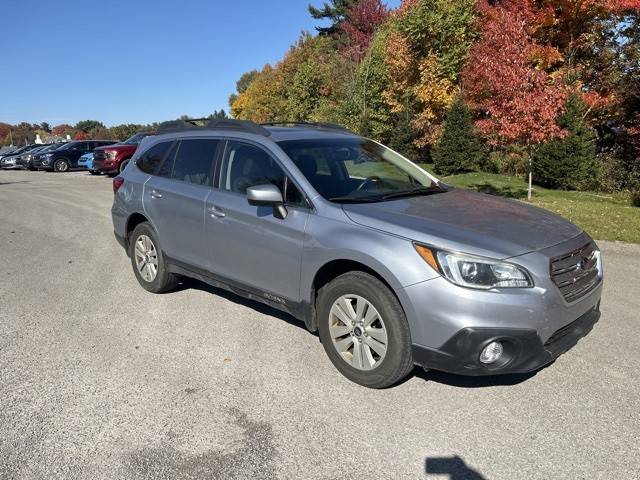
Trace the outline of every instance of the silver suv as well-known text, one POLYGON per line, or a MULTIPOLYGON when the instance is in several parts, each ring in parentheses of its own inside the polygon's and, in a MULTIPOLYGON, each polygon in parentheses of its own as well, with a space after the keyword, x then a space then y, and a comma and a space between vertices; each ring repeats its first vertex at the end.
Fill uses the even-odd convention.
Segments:
POLYGON ((201 128, 184 122, 169 125, 157 135, 145 138, 124 172, 113 180, 115 196, 112 211, 115 235, 130 257, 136 278, 145 290, 158 293, 172 290, 180 276, 192 277, 285 311, 302 320, 310 331, 318 331, 325 351, 337 369, 354 382, 376 389, 392 385, 407 375, 415 366, 473 376, 533 371, 553 361, 589 332, 598 319, 603 276, 600 252, 592 239, 575 225, 552 213, 520 202, 453 188, 387 147, 334 126, 315 124, 280 124, 260 125, 244 121, 213 121, 201 128))

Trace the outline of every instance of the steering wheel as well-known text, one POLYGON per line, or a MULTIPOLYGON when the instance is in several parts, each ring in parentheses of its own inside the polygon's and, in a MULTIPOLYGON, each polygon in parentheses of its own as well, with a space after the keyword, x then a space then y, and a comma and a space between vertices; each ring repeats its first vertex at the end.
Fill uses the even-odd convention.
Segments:
POLYGON ((364 190, 366 186, 370 183, 377 182, 384 183, 388 183, 383 179, 376 175, 372 175, 374 176, 370 176, 363 180, 363 182, 357 187, 356 191, 360 191, 364 190))

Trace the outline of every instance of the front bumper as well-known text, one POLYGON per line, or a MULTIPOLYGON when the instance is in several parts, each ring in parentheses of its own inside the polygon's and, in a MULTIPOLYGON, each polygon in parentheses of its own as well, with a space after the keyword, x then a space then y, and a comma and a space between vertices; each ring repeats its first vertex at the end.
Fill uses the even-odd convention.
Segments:
POLYGON ((93 166, 92 170, 104 173, 108 173, 117 172, 119 164, 117 160, 112 160, 108 159, 102 160, 98 160, 94 159, 93 166))
POLYGON ((544 343, 535 330, 525 329, 477 328, 472 327, 461 330, 439 349, 432 349, 413 345, 413 362, 426 368, 458 374, 479 376, 486 375, 524 373, 536 370, 550 363, 577 344, 580 339, 588 334, 600 317, 599 304, 568 325, 559 329, 544 343), (493 365, 483 365, 479 360, 480 353, 484 347, 494 341, 500 341, 504 347, 504 355, 493 365))
POLYGON ((31 166, 32 168, 40 170, 53 170, 53 160, 49 159, 41 159, 37 158, 33 160, 32 159, 31 166))

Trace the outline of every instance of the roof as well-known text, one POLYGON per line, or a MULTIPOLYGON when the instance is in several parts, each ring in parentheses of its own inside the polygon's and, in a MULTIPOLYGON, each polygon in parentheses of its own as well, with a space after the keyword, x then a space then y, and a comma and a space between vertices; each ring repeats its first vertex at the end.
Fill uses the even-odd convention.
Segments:
POLYGON ((159 126, 157 133, 161 136, 166 134, 170 136, 179 133, 197 134, 207 131, 217 133, 221 131, 230 132, 239 132, 258 135, 271 138, 275 142, 291 140, 339 138, 352 137, 357 135, 338 125, 322 123, 292 122, 279 122, 259 124, 247 120, 225 119, 210 120, 206 119, 188 119, 165 122, 159 126))
POLYGON ((296 126, 290 127, 273 127, 267 126, 266 128, 271 134, 271 139, 276 142, 290 140, 340 138, 351 137, 357 136, 355 134, 346 130, 342 130, 329 128, 309 127, 296 126))

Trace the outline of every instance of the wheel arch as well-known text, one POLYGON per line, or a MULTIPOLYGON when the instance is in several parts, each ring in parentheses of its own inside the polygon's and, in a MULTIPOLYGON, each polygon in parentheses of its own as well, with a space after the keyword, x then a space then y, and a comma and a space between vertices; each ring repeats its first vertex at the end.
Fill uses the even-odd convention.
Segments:
POLYGON ((316 304, 318 292, 321 288, 339 276, 349 272, 358 271, 367 273, 379 280, 388 288, 397 299, 401 307, 404 311, 404 303, 400 294, 401 288, 398 281, 385 269, 374 261, 363 261, 363 259, 354 259, 346 257, 342 257, 325 261, 315 272, 310 287, 309 295, 310 317, 306 323, 308 328, 312 331, 317 331, 316 304))
POLYGON ((130 236, 134 229, 140 224, 146 222, 151 223, 149 219, 143 214, 138 212, 135 212, 128 217, 125 225, 125 240, 128 252, 130 236))

